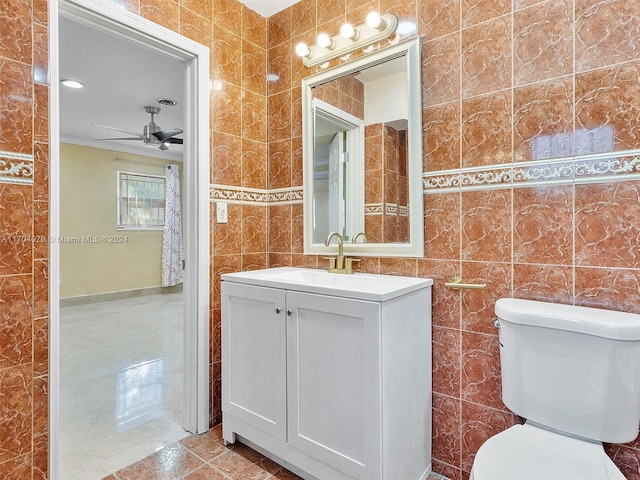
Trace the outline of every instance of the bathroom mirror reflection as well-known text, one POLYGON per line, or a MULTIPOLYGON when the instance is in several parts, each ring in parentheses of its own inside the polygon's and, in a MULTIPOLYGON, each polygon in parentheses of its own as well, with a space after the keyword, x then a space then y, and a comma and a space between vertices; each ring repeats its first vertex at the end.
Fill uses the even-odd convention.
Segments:
POLYGON ((303 80, 303 117, 305 253, 325 253, 334 247, 325 247, 324 241, 329 232, 336 231, 343 236, 345 253, 375 256, 423 256, 423 214, 419 38, 387 48, 303 80))
POLYGON ((365 127, 363 120, 314 97, 314 121, 313 190, 314 194, 313 217, 313 243, 323 243, 330 232, 338 231, 346 242, 357 232, 364 231, 364 199, 363 176, 364 169, 362 165, 365 127))

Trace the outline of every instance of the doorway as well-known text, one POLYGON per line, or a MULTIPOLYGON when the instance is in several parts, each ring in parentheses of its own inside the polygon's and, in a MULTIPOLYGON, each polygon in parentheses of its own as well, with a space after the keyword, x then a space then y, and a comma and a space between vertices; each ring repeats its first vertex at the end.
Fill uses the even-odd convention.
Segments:
POLYGON ((312 217, 313 221, 313 243, 323 243, 329 232, 338 231, 345 241, 351 241, 351 236, 364 231, 364 162, 365 125, 363 120, 315 97, 312 104, 314 114, 313 191, 312 217))
POLYGON ((50 373, 50 439, 49 450, 50 479, 59 479, 59 466, 60 358, 60 245, 58 241, 61 237, 60 224, 60 95, 59 88, 60 74, 58 66, 59 54, 59 20, 61 16, 156 50, 182 61, 185 66, 183 183, 184 302, 183 312, 184 352, 183 360, 184 386, 184 405, 183 428, 192 433, 204 433, 209 427, 209 175, 208 94, 209 72, 209 49, 108 3, 101 4, 88 0, 50 0, 49 6, 50 44, 49 52, 50 96, 49 108, 50 142, 50 236, 53 240, 50 246, 49 285, 50 327, 49 351, 50 373))

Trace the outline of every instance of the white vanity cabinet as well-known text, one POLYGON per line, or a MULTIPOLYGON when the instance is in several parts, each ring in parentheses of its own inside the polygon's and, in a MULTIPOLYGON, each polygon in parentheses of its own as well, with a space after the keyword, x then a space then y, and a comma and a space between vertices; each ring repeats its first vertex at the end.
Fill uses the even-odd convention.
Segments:
POLYGON ((269 269, 222 276, 222 343, 223 437, 230 444, 239 439, 307 479, 332 480, 422 480, 430 473, 431 433, 431 281, 426 279, 364 275, 342 276, 309 269, 269 269))
POLYGON ((285 294, 283 290, 230 283, 224 282, 223 287, 223 308, 225 317, 223 321, 223 366, 225 370, 223 374, 224 387, 223 396, 224 411, 279 440, 286 441, 286 406, 286 324, 284 314, 285 294))

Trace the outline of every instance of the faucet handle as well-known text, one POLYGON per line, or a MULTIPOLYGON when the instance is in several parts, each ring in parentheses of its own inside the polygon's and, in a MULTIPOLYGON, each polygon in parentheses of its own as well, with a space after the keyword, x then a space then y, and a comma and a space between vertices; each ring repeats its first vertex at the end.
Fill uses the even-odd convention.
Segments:
POLYGON ((321 257, 324 259, 329 260, 329 269, 335 269, 336 267, 336 257, 321 257))
POLYGON ((345 269, 347 272, 348 273, 352 273, 353 269, 353 263, 356 262, 360 262, 361 260, 362 259, 355 258, 351 258, 347 257, 346 259, 345 257, 345 269))

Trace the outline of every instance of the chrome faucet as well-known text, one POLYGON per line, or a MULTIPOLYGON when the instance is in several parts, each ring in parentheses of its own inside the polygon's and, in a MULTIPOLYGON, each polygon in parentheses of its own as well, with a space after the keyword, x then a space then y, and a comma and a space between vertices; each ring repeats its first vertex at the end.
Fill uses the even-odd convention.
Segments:
POLYGON ((325 241, 325 246, 329 246, 333 237, 336 237, 338 242, 338 253, 337 257, 326 257, 329 261, 329 267, 328 271, 331 273, 338 273, 349 274, 353 273, 353 262, 357 262, 361 259, 345 258, 343 251, 343 241, 342 236, 336 231, 329 233, 325 241))

